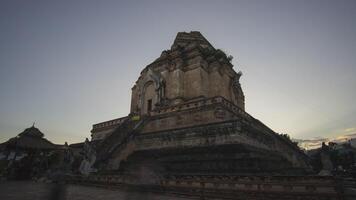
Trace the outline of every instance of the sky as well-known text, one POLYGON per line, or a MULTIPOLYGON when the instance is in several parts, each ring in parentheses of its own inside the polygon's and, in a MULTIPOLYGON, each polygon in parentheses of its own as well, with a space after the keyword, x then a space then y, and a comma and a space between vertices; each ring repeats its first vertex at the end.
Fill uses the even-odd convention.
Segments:
POLYGON ((294 0, 203 1, 193 0, 171 1, 167 0, 157 1, 119 1, 63 0, 59 1, 43 0, 0 0, 0 143, 15 136, 34 123, 44 133, 46 138, 57 144, 81 142, 90 137, 92 124, 124 116, 129 113, 131 89, 143 68, 159 57, 162 51, 170 48, 177 33, 183 31, 200 31, 215 48, 221 49, 234 57, 232 62, 236 71, 242 70, 241 84, 245 95, 246 111, 277 132, 289 134, 293 138, 309 141, 341 138, 356 136, 356 1, 334 0, 294 0))

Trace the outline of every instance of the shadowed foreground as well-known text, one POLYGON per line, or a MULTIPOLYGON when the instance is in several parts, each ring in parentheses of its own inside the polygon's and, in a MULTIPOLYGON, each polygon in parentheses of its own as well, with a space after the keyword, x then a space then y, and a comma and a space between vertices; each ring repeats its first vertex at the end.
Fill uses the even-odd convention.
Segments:
POLYGON ((96 200, 110 200, 114 199, 119 200, 134 200, 139 199, 156 200, 160 199, 175 200, 187 199, 183 198, 161 195, 163 194, 157 194, 142 192, 136 192, 106 189, 104 188, 91 187, 75 185, 67 185, 61 188, 55 188, 59 185, 50 184, 20 181, 14 182, 0 182, 0 199, 3 200, 70 200, 89 200, 87 199, 96 200))

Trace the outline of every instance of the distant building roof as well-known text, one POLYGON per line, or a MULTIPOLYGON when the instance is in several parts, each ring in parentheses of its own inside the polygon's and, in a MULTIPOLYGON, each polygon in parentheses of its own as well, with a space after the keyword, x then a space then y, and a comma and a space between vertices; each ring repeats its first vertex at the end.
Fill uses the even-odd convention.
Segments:
POLYGON ((6 142, 1 144, 7 148, 11 148, 32 149, 56 149, 57 147, 56 145, 44 138, 44 134, 37 128, 33 126, 31 127, 26 129, 17 136, 10 139, 6 142))
POLYGON ((20 132, 19 136, 27 136, 34 137, 43 138, 44 136, 44 135, 38 128, 34 127, 34 124, 32 127, 25 129, 21 134, 20 132))

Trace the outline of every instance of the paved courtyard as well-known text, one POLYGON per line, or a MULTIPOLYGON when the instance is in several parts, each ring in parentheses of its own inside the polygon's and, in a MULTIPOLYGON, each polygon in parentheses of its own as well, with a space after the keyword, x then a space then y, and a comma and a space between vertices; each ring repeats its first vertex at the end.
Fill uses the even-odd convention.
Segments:
POLYGON ((161 195, 163 194, 157 194, 142 192, 129 192, 117 190, 101 188, 85 186, 73 185, 68 185, 64 187, 57 187, 57 185, 51 184, 30 182, 20 181, 12 181, 10 182, 0 182, 0 200, 158 200, 162 199, 167 200, 182 200, 187 198, 183 198, 161 195))

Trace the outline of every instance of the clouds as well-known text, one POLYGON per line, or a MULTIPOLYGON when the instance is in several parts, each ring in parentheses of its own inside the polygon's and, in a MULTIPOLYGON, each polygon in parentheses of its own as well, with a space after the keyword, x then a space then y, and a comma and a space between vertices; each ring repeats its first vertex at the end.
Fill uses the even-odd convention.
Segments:
POLYGON ((305 149, 312 149, 320 147, 323 142, 327 143, 330 142, 341 143, 346 142, 353 138, 356 138, 356 127, 351 127, 353 128, 347 128, 342 131, 342 133, 338 134, 340 135, 332 138, 318 137, 317 137, 310 139, 294 139, 292 140, 298 142, 299 146, 305 149))
POLYGON ((301 148, 309 150, 310 149, 314 149, 320 147, 323 142, 327 142, 326 143, 330 141, 328 138, 315 137, 317 138, 309 139, 293 139, 293 141, 298 142, 298 144, 301 148))

